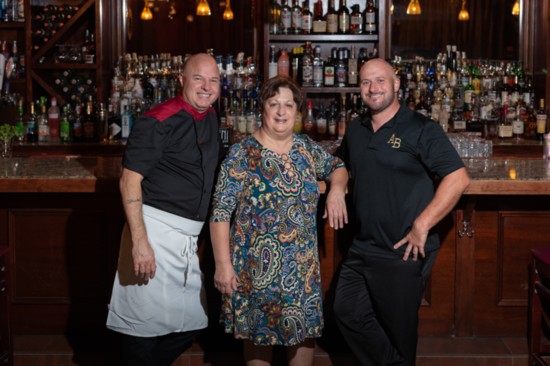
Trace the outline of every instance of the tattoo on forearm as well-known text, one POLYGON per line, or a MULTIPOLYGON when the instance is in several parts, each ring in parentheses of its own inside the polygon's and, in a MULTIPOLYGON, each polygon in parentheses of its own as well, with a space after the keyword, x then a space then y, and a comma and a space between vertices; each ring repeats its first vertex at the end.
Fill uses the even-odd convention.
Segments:
POLYGON ((126 204, 132 204, 137 202, 141 202, 141 198, 133 198, 135 199, 130 199, 126 200, 126 204))

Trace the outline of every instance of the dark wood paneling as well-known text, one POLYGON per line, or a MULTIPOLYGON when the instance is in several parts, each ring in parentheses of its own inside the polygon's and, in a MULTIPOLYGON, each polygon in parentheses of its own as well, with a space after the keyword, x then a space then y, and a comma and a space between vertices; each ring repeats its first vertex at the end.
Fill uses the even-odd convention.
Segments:
POLYGON ((10 271, 11 287, 11 322, 13 334, 29 333, 33 334, 79 332, 91 329, 103 330, 117 258, 119 240, 123 222, 123 215, 117 192, 109 194, 0 194, 1 205, 8 211, 10 254, 10 259, 13 264, 10 271))
POLYGON ((491 202, 492 198, 487 198, 486 202, 481 201, 475 215, 475 287, 470 297, 474 305, 473 331, 475 336, 524 336, 527 328, 528 268, 530 261, 530 249, 537 246, 550 245, 546 230, 550 225, 549 199, 545 197, 524 198, 512 197, 491 202), (484 202, 489 206, 483 207, 484 202))

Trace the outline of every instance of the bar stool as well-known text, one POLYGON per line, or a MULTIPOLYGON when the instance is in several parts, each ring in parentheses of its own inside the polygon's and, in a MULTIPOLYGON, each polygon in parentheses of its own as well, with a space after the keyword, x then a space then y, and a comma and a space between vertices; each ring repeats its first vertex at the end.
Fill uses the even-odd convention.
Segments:
POLYGON ((529 322, 528 326, 529 330, 528 334, 529 352, 529 364, 533 366, 550 366, 550 247, 542 247, 531 249, 532 259, 529 290, 529 322))

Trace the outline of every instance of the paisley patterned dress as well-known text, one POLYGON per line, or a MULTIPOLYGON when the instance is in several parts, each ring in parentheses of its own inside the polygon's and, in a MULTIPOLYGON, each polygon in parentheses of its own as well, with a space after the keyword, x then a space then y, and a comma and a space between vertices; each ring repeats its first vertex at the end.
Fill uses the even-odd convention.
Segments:
POLYGON ((319 194, 317 181, 325 179, 337 168, 344 166, 343 162, 329 154, 305 135, 296 135, 289 154, 292 167, 284 163, 281 155, 265 148, 253 137, 232 146, 228 156, 222 164, 216 187, 210 222, 231 222, 230 247, 232 262, 238 277, 238 290, 223 298, 221 320, 227 333, 234 333, 235 338, 252 340, 256 345, 296 345, 308 338, 320 337, 323 329, 322 296, 317 241, 316 217, 319 194))

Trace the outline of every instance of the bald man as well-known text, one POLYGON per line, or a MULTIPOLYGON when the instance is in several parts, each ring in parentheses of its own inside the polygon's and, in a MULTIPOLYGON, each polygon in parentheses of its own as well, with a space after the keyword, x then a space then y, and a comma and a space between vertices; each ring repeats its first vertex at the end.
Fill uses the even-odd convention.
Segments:
POLYGON ((197 254, 197 240, 207 215, 217 164, 220 160, 221 144, 218 131, 218 120, 212 105, 220 94, 220 76, 215 59, 206 54, 195 54, 187 60, 180 78, 181 94, 151 109, 136 122, 130 134, 124 155, 120 189, 127 222, 123 231, 117 271, 108 312, 107 327, 121 334, 122 342, 122 360, 124 365, 170 365, 189 346, 199 330, 208 327, 202 277, 197 254))
POLYGON ((417 340, 418 312, 426 279, 429 275, 440 245, 434 226, 453 209, 469 183, 469 178, 463 163, 440 126, 428 118, 400 104, 397 97, 400 82, 392 66, 382 59, 371 59, 360 69, 360 89, 362 100, 368 108, 368 113, 352 121, 340 146, 335 155, 343 159, 350 172, 352 199, 359 226, 343 264, 337 285, 334 309, 338 325, 351 349, 361 365, 415 365, 417 340), (440 182, 435 192, 433 177, 438 177, 440 182))

